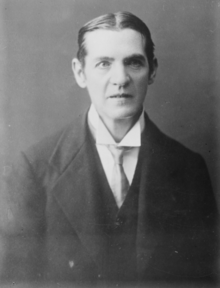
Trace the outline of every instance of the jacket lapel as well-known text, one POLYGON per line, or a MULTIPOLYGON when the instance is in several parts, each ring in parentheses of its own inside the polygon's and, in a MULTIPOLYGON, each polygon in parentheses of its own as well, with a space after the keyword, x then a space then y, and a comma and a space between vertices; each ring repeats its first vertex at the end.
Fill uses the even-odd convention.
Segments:
POLYGON ((163 210, 161 206, 160 194, 164 192, 160 187, 164 185, 162 177, 163 171, 161 171, 161 157, 163 157, 163 153, 160 147, 165 143, 160 143, 161 140, 159 136, 161 132, 159 132, 157 128, 150 120, 147 115, 145 115, 146 123, 142 138, 142 144, 140 152, 139 159, 141 162, 141 178, 139 195, 138 212, 137 242, 137 266, 139 278, 147 277, 152 275, 147 275, 147 271, 151 271, 152 267, 149 269, 153 258, 155 250, 162 238, 162 234, 163 228, 159 227, 160 223, 158 216, 163 210))
POLYGON ((59 146, 51 160, 51 165, 55 165, 60 171, 59 177, 51 192, 56 199, 79 238, 99 267, 101 267, 104 255, 105 241, 105 237, 102 229, 103 225, 103 211, 97 178, 91 156, 93 152, 92 150, 90 137, 88 128, 87 128, 85 115, 82 123, 76 123, 75 127, 69 134, 64 136, 68 143, 62 143, 62 152, 59 146))

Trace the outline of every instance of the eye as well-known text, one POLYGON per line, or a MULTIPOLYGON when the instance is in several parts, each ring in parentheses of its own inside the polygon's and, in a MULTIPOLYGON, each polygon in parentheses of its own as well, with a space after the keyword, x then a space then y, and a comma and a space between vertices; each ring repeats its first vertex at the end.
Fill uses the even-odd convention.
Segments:
POLYGON ((132 67, 132 68, 136 69, 140 68, 144 66, 144 63, 139 59, 130 59, 128 60, 127 60, 125 64, 128 66, 132 67))
POLYGON ((96 67, 103 69, 107 68, 111 65, 110 61, 105 60, 103 61, 102 61, 96 64, 96 67))

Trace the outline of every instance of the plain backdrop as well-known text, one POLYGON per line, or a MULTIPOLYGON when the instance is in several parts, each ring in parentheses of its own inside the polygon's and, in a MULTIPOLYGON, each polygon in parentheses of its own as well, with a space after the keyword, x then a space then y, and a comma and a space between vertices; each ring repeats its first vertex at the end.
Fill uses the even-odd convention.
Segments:
POLYGON ((141 18, 150 28, 156 47, 156 54, 159 64, 158 72, 155 83, 150 86, 146 100, 145 107, 150 117, 162 131, 179 141, 189 148, 202 154, 206 161, 210 174, 217 199, 220 204, 219 180, 220 176, 218 137, 220 129, 219 113, 220 107, 219 95, 220 59, 220 23, 219 19, 220 1, 211 0, 54 0, 0 0, 0 95, 1 113, 0 117, 1 155, 3 173, 6 173, 15 154, 59 129, 85 110, 90 102, 86 91, 78 88, 71 71, 71 61, 77 51, 77 32, 84 23, 95 17, 108 12, 129 11, 141 18))

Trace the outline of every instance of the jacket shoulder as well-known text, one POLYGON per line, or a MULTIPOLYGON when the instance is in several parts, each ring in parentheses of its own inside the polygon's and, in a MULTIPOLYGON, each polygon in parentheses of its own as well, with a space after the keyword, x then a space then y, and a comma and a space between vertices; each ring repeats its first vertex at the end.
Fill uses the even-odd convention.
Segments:
POLYGON ((54 165, 58 168, 60 164, 62 169, 66 165, 68 165, 68 162, 71 161, 74 156, 78 151, 84 142, 86 136, 85 129, 86 115, 84 114, 79 116, 74 120, 53 134, 44 138, 40 141, 29 148, 23 154, 28 160, 34 170, 40 170, 41 166, 48 165, 54 165))
POLYGON ((37 160, 40 161, 45 161, 49 160, 50 156, 62 137, 65 137, 65 135, 70 129, 70 124, 63 127, 54 133, 50 135, 45 137, 39 141, 32 145, 26 150, 22 152, 24 154, 29 158, 31 162, 33 162, 37 160))
POLYGON ((158 151, 157 152, 161 157, 160 161, 169 161, 173 161, 178 164, 182 163, 191 162, 199 162, 204 161, 202 156, 198 153, 188 148, 184 145, 178 141, 172 138, 164 133, 148 118, 146 128, 146 134, 150 133, 149 134, 149 136, 145 136, 150 139, 151 146, 152 152, 158 151))

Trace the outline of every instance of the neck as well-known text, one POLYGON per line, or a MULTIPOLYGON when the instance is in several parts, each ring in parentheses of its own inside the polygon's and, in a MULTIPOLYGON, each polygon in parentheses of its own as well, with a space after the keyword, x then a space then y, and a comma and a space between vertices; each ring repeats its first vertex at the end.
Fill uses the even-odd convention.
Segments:
POLYGON ((112 119, 104 119, 101 117, 103 122, 108 130, 111 134, 116 143, 119 143, 134 125, 139 118, 141 114, 141 112, 134 116, 135 117, 119 119, 112 121, 112 119))

